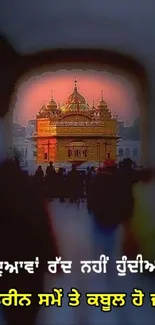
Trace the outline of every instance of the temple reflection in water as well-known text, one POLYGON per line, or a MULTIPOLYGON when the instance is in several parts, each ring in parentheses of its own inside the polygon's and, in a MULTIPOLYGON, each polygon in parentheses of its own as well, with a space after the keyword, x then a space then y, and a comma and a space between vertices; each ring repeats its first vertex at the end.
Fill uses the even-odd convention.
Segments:
POLYGON ((117 142, 118 138, 117 133, 117 119, 113 117, 106 103, 103 98, 103 91, 102 93, 100 103, 95 107, 94 103, 90 107, 83 96, 78 91, 76 79, 73 92, 67 99, 64 105, 57 104, 52 95, 52 97, 48 105, 43 105, 36 117, 36 132, 33 138, 36 140, 37 158, 37 164, 45 164, 52 160, 56 166, 62 166, 73 163, 84 166, 92 164, 97 165, 104 162, 107 159, 111 159, 116 160, 117 150, 117 142))

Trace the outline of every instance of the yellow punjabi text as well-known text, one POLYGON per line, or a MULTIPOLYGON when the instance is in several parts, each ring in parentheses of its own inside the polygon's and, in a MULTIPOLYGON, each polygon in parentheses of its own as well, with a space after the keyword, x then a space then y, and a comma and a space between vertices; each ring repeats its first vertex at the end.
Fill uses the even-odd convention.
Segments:
POLYGON ((131 300, 132 304, 136 307, 140 307, 143 306, 144 302, 145 295, 141 289, 136 289, 136 287, 133 291, 133 293, 131 293, 131 300))
POLYGON ((62 288, 56 289, 58 288, 53 288, 53 292, 51 293, 39 293, 38 295, 39 301, 39 305, 44 305, 46 307, 52 306, 56 305, 58 307, 62 307, 62 299, 64 295, 63 293, 63 289, 62 288))
POLYGON ((125 306, 126 302, 125 297, 126 299, 127 294, 125 293, 86 293, 86 301, 89 306, 101 307, 101 311, 107 312, 112 310, 112 306, 117 307, 121 307, 125 306))
POLYGON ((152 307, 155 307, 155 293, 150 293, 149 296, 150 296, 151 304, 152 307))
POLYGON ((71 288, 71 292, 67 294, 67 295, 69 299, 68 306, 72 307, 76 307, 80 305, 81 301, 80 302, 81 293, 75 288, 71 288))
POLYGON ((22 306, 20 307, 30 306, 31 304, 31 300, 32 294, 25 293, 21 293, 19 294, 16 289, 10 289, 8 293, 1 293, 0 296, 0 304, 7 307, 12 306, 22 306))
MULTIPOLYGON (((112 310, 112 307, 123 307, 126 305, 126 301, 127 293, 85 293, 85 297, 87 305, 96 307, 100 307, 102 312, 108 312, 112 310)), ((30 293, 18 293, 16 289, 11 289, 6 293, 0 293, 0 304, 6 307, 12 306, 16 307, 17 306, 25 307, 26 306, 30 306, 32 302, 31 300, 32 294, 30 293)), ((41 293, 37 294, 38 302, 39 307, 43 305, 47 307, 53 306, 62 307, 62 300, 64 296, 64 290, 61 288, 53 288, 51 293, 41 293)), ((144 303, 145 293, 140 289, 134 288, 131 294, 131 303, 136 307, 142 307, 144 303)), ((71 288, 71 292, 67 293, 68 301, 68 306, 73 307, 78 307, 81 302, 81 293, 75 288, 71 288)), ((151 306, 155 308, 155 293, 150 293, 151 306)))

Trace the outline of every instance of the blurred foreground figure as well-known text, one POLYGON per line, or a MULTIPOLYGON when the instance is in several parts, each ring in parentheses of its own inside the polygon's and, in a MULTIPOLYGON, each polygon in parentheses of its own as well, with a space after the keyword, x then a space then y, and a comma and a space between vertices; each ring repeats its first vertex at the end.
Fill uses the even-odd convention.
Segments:
POLYGON ((143 170, 139 171, 137 183, 134 184, 133 189, 134 206, 133 211, 132 218, 128 222, 124 231, 124 238, 125 242, 124 249, 124 253, 130 258, 135 258, 137 254, 142 254, 144 259, 148 260, 154 263, 155 255, 154 238, 155 240, 155 220, 154 216, 155 206, 155 171, 149 170, 143 170), (130 241, 130 245, 126 244, 130 241))
POLYGON ((92 182, 88 192, 88 209, 93 218, 95 226, 95 240, 96 254, 98 250, 98 247, 102 247, 102 252, 99 252, 110 256, 112 255, 115 242, 115 235, 118 225, 123 224, 131 217, 132 213, 133 206, 132 189, 132 183, 127 181, 127 177, 121 177, 117 169, 113 167, 104 168, 100 170, 92 182))
POLYGON ((39 178, 40 179, 44 178, 44 173, 41 165, 39 165, 35 173, 35 176, 39 178))
POLYGON ((69 194, 70 199, 70 203, 75 203, 79 200, 80 196, 80 176, 78 170, 77 172, 76 164, 75 166, 73 163, 72 168, 68 175, 69 194))
POLYGON ((43 186, 44 180, 44 173, 42 168, 43 167, 39 165, 36 171, 34 176, 34 180, 40 184, 42 186, 43 186))
POLYGON ((65 198, 65 177, 63 168, 60 167, 56 176, 56 182, 55 186, 57 187, 57 191, 56 192, 58 193, 56 193, 59 198, 60 202, 64 202, 65 198))
POLYGON ((32 185, 28 176, 21 171, 19 165, 11 161, 7 161, 0 166, 0 245, 1 249, 0 254, 0 261, 9 261, 10 263, 14 263, 14 261, 35 261, 35 257, 39 257, 39 268, 35 270, 34 274, 30 274, 23 269, 19 269, 19 274, 11 273, 4 271, 2 277, 0 277, 0 292, 6 293, 11 289, 16 289, 20 293, 32 293, 32 304, 28 307, 4 307, 4 314, 7 324, 8 325, 34 325, 38 311, 37 299, 36 294, 43 291, 44 288, 43 283, 47 260, 53 260, 58 254, 54 235, 48 217, 42 194, 38 188, 32 181, 32 185))

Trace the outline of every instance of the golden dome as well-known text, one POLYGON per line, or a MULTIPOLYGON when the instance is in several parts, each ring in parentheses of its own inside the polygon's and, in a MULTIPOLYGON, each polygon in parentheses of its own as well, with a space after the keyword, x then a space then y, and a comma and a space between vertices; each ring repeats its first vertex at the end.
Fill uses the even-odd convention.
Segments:
POLYGON ((100 108, 101 110, 104 109, 109 109, 107 108, 107 104, 103 99, 103 90, 101 93, 101 99, 99 105, 97 106, 99 110, 100 108))
POLYGON ((96 110, 95 104, 93 100, 93 102, 91 108, 91 110, 94 110, 92 111, 96 110))
POLYGON ((101 93, 101 98, 100 102, 98 106, 98 111, 100 111, 100 116, 103 118, 111 118, 112 116, 110 110, 108 108, 107 104, 103 99, 103 90, 101 93))
POLYGON ((45 103, 41 108, 38 115, 40 116, 44 116, 46 113, 46 108, 45 103))
POLYGON ((75 85, 73 93, 68 97, 66 102, 61 108, 62 111, 65 112, 70 111, 85 110, 89 110, 90 108, 88 104, 86 102, 85 98, 78 92, 77 87, 77 83, 76 78, 74 82, 75 84, 75 85))
POLYGON ((58 111, 57 104, 54 100, 53 97, 53 91, 52 93, 52 97, 50 101, 46 107, 45 102, 44 104, 41 108, 38 115, 40 115, 38 116, 44 118, 52 116, 52 114, 58 111))
POLYGON ((50 101, 48 105, 47 106, 47 111, 52 112, 56 110, 57 110, 57 103, 54 101, 53 96, 53 90, 52 92, 52 96, 50 101))

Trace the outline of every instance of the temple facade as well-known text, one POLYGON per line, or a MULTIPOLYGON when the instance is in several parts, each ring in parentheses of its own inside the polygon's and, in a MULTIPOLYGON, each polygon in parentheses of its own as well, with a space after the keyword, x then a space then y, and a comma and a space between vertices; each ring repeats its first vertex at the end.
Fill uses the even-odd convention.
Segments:
POLYGON ((36 142, 36 155, 37 163, 42 165, 52 161, 55 165, 62 166, 73 163, 79 165, 91 165, 89 164, 98 165, 108 159, 116 160, 117 152, 117 142, 118 138, 117 133, 117 119, 113 117, 106 103, 103 98, 103 91, 102 93, 101 100, 96 108, 93 103, 92 107, 88 105, 84 97, 78 92, 77 81, 75 80, 75 85, 72 94, 67 99, 64 105, 57 104, 53 97, 53 95, 48 105, 43 105, 36 117, 36 132, 33 138, 36 142))

